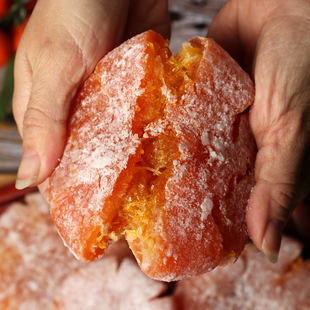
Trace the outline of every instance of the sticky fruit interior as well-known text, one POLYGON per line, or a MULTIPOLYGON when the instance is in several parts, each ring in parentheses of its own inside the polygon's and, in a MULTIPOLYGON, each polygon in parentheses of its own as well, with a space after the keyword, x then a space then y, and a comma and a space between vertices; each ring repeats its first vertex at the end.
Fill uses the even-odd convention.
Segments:
POLYGON ((114 208, 117 212, 112 220, 108 231, 98 233, 96 247, 98 251, 105 249, 112 240, 117 240, 121 234, 126 234, 127 239, 132 240, 142 238, 152 243, 151 236, 148 236, 149 226, 152 218, 156 218, 159 213, 163 211, 161 207, 164 203, 164 188, 173 167, 173 161, 179 158, 176 133, 170 128, 156 137, 144 138, 143 136, 145 127, 151 123, 163 119, 165 115, 166 97, 162 94, 163 78, 168 88, 179 98, 182 96, 184 85, 189 79, 193 79, 202 55, 201 47, 193 46, 189 43, 184 43, 181 49, 176 56, 172 55, 166 44, 153 43, 149 43, 149 53, 153 60, 148 75, 142 82, 142 86, 146 91, 137 99, 136 112, 133 124, 133 133, 138 135, 141 140, 141 148, 133 160, 119 178, 113 194, 113 200, 114 208))

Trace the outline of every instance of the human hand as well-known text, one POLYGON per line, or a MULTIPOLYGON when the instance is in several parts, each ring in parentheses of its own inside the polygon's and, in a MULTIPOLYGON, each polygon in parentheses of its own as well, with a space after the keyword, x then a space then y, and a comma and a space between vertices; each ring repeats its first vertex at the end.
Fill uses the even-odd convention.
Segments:
POLYGON ((43 196, 46 188, 46 183, 41 184, 51 174, 63 152, 66 134, 66 125, 71 103, 78 89, 103 56, 126 39, 146 30, 151 29, 160 33, 167 38, 170 33, 170 22, 166 0, 149 0, 145 1, 133 0, 95 0, 91 1, 85 0, 74 1, 62 0, 39 0, 28 23, 18 49, 15 62, 15 86, 13 102, 13 111, 18 128, 23 140, 23 155, 17 177, 16 187, 19 189, 40 184, 40 188, 43 196))
POLYGON ((310 188, 310 34, 310 2, 306 0, 230 0, 217 15, 209 29, 208 36, 213 38, 221 45, 250 73, 254 80, 256 89, 255 101, 250 110, 250 123, 258 148, 255 169, 256 184, 250 196, 247 214, 248 229, 252 240, 259 250, 263 251, 271 262, 277 262, 281 241, 282 231, 297 204, 303 199, 310 188))

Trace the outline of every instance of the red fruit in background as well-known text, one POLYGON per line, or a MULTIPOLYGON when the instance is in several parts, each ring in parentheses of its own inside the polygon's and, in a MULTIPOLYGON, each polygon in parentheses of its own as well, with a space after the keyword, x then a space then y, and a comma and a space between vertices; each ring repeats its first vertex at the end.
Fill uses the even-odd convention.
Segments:
POLYGON ((13 51, 16 52, 22 36, 29 19, 29 16, 25 18, 24 22, 18 25, 13 25, 12 29, 13 45, 13 51))
POLYGON ((26 8, 28 14, 32 14, 31 13, 33 10, 37 2, 37 0, 33 0, 29 1, 29 2, 25 4, 25 8, 26 8))
POLYGON ((7 34, 1 30, 0 31, 0 67, 4 66, 8 61, 12 53, 12 48, 10 40, 7 34))
POLYGON ((7 13, 8 12, 11 5, 11 1, 9 0, 0 0, 0 18, 4 17, 7 13))

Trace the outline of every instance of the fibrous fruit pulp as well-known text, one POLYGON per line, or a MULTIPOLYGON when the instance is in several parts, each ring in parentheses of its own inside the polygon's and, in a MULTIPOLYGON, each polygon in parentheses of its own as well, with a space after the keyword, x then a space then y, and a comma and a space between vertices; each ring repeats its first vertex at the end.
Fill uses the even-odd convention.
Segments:
POLYGON ((249 77, 228 54, 211 39, 197 37, 184 44, 176 56, 172 55, 165 40, 159 35, 150 30, 124 43, 104 57, 98 64, 94 72, 86 81, 76 96, 73 110, 69 120, 66 146, 59 164, 50 178, 50 194, 51 212, 59 232, 65 242, 78 259, 91 261, 103 255, 110 244, 124 234, 142 270, 150 276, 158 280, 171 281, 200 274, 219 266, 234 263, 243 249, 248 237, 245 219, 245 210, 252 186, 256 146, 249 127, 247 109, 254 100, 254 87, 249 77))

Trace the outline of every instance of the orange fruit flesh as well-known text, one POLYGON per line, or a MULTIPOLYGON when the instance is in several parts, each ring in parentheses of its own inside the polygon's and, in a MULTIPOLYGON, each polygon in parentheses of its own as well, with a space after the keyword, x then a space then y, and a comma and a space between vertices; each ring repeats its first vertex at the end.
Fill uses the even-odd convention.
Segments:
POLYGON ((110 244, 124 234, 143 271, 154 278, 169 281, 211 270, 219 264, 226 265, 235 261, 244 247, 247 237, 244 215, 245 207, 252 181, 251 176, 246 176, 247 164, 252 167, 254 150, 246 115, 236 116, 252 103, 254 89, 249 78, 213 41, 197 38, 185 44, 176 56, 172 55, 164 39, 150 30, 125 43, 99 62, 94 73, 87 79, 76 97, 69 123, 67 141, 63 157, 50 179, 51 212, 60 235, 76 257, 84 261, 91 261, 103 255, 110 244))
MULTIPOLYGON (((140 159, 135 163, 131 178, 130 184, 126 191, 125 197, 121 194, 126 186, 121 186, 118 184, 115 185, 113 196, 124 197, 117 202, 114 202, 117 213, 111 223, 111 228, 107 234, 98 233, 97 240, 99 249, 105 249, 107 245, 113 240, 117 240, 121 234, 125 233, 128 240, 131 241, 140 236, 151 245, 153 241, 152 236, 148 232, 148 227, 150 222, 164 211, 160 209, 165 199, 164 194, 164 188, 173 167, 173 161, 179 158, 178 142, 174 131, 169 129, 157 136, 145 138, 143 137, 144 129, 148 124, 155 122, 163 118, 167 98, 162 95, 161 91, 162 83, 161 78, 165 78, 165 82, 178 98, 182 96, 184 84, 188 79, 193 77, 202 54, 201 48, 194 47, 188 43, 184 45, 175 58, 167 47, 154 42, 149 44, 151 48, 154 59, 154 67, 150 75, 143 81, 145 92, 137 99, 136 113, 133 126, 133 133, 137 133, 141 139, 142 145, 140 159)), ((123 171, 124 174, 130 174, 127 168, 127 172, 123 171)), ((123 179, 120 177, 118 183, 123 179)), ((139 257, 139 253, 134 253, 139 257)))

